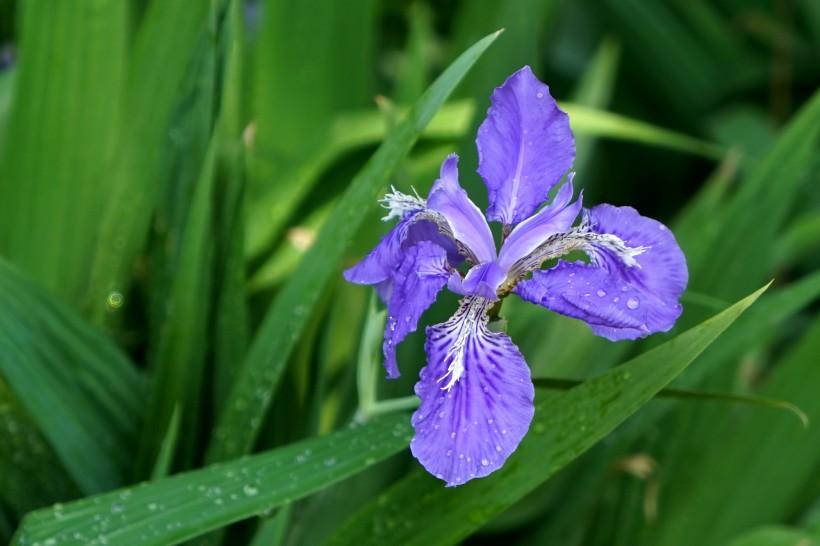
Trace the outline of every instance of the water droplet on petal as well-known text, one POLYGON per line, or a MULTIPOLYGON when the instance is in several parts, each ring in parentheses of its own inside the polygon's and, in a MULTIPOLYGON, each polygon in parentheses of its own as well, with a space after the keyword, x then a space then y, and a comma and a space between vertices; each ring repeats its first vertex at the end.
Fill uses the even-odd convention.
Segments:
POLYGON ((627 301, 627 307, 632 310, 634 310, 638 308, 640 304, 639 300, 636 298, 630 297, 627 301))
POLYGON ((613 303, 617 303, 621 300, 620 299, 619 297, 615 297, 613 300, 613 303))
POLYGON ((442 411, 438 414, 439 418, 443 418, 445 417, 445 413, 446 412, 442 411))
POLYGON ((536 96, 540 99, 543 98, 543 94, 542 92, 538 92, 536 96))
POLYGON ((627 292, 628 288, 628 287, 624 285, 620 287, 622 292, 627 292))
POLYGON ((489 461, 486 459, 482 459, 481 462, 482 466, 487 466, 489 465, 489 461))
POLYGON ((597 295, 600 297, 604 297, 608 294, 603 290, 599 289, 597 292, 597 295))

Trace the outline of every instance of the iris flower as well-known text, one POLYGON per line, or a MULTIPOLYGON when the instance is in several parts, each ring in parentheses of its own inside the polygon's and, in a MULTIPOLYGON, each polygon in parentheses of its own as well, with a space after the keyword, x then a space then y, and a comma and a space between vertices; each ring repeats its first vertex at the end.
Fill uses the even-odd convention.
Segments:
POLYGON ((572 166, 575 150, 568 115, 557 106, 547 87, 525 66, 494 91, 487 115, 478 132, 479 173, 490 192, 486 218, 459 185, 456 155, 447 156, 427 198, 392 191, 381 201, 389 213, 384 219, 399 218, 398 223, 359 264, 343 272, 347 281, 374 286, 389 312, 383 342, 384 364, 389 378, 399 377, 395 346, 416 329, 419 319, 444 287, 463 296, 456 312, 448 321, 426 328, 426 364, 414 389, 422 402, 411 418, 416 433, 410 445, 413 454, 431 474, 453 486, 487 475, 501 467, 526 434, 534 414, 534 391, 529 368, 519 349, 506 334, 489 330, 488 323, 503 299, 512 294, 556 312, 584 321, 598 335, 613 340, 633 339, 671 329, 682 310, 678 300, 689 280, 685 259, 671 232, 660 222, 640 215, 634 208, 603 205, 582 209, 581 196, 573 202, 573 173, 569 173, 548 204, 549 194, 572 166), (501 245, 498 251, 487 220, 501 222, 501 245), (584 252, 588 260, 555 260, 573 251, 584 252))

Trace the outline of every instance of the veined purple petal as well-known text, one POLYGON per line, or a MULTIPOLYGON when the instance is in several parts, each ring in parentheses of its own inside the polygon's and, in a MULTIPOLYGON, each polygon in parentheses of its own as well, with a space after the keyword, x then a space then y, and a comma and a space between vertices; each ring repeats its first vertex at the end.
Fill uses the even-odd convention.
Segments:
POLYGON ((529 67, 525 66, 507 79, 503 85, 495 89, 491 99, 492 105, 479 129, 476 142, 479 156, 479 173, 488 187, 490 204, 487 213, 489 219, 512 225, 517 224, 530 216, 547 199, 549 191, 572 165, 575 153, 574 142, 567 115, 558 108, 547 87, 535 77, 529 67))
POLYGON ((486 326, 488 320, 486 312, 492 302, 480 297, 468 297, 463 299, 457 313, 446 322, 428 328, 426 348, 429 364, 422 370, 414 391, 421 399, 421 406, 411 417, 416 433, 410 445, 412 453, 430 473, 452 486, 460 485, 472 479, 485 476, 498 469, 517 447, 530 425, 534 412, 534 391, 529 370, 519 350, 505 334, 489 332, 486 326))
POLYGON ((483 263, 470 269, 461 283, 461 293, 480 296, 493 301, 498 300, 497 289, 506 278, 507 274, 506 270, 500 267, 496 261, 492 261, 483 263))
POLYGON ((468 248, 472 252, 479 263, 494 260, 496 256, 495 245, 490 229, 484 216, 459 185, 457 165, 458 158, 454 153, 446 158, 441 167, 440 177, 434 184, 427 200, 427 205, 431 210, 441 213, 447 221, 455 238, 468 248))
POLYGON ((553 269, 535 271, 531 279, 519 282, 513 292, 528 301, 541 305, 551 310, 586 322, 595 333, 611 340, 633 339, 647 335, 651 332, 648 324, 648 306, 639 303, 644 296, 638 288, 611 276, 605 269, 580 262, 570 263, 561 260, 553 269))
POLYGON ((402 262, 407 249, 422 241, 430 241, 445 250, 449 264, 453 267, 458 267, 463 260, 452 240, 439 232, 438 228, 434 222, 420 218, 421 213, 406 215, 377 245, 363 260, 356 265, 344 271, 343 275, 349 283, 375 285, 380 297, 386 305, 390 302, 393 291, 393 275, 402 262))
POLYGON ((628 248, 644 247, 645 251, 633 257, 637 265, 630 267, 606 246, 593 245, 595 252, 591 257, 593 263, 606 269, 610 275, 639 289, 642 295, 638 303, 647 310, 647 323, 651 332, 667 331, 672 327, 683 310, 678 300, 688 284, 688 271, 685 258, 671 231, 661 222, 641 215, 632 207, 617 207, 605 204, 585 211, 585 220, 590 226, 591 231, 601 234, 611 234, 620 238, 628 248))
POLYGON ((546 271, 536 271, 531 280, 520 281, 515 290, 522 298, 587 322, 596 334, 612 340, 632 339, 671 329, 683 310, 678 300, 687 285, 688 273, 684 256, 670 231, 658 221, 641 216, 633 208, 601 205, 585 211, 585 222, 594 236, 589 239, 591 264, 559 262, 558 266, 546 271))
POLYGON ((411 247, 405 252, 403 260, 393 276, 394 286, 387 308, 388 314, 383 345, 384 365, 390 379, 400 376, 395 356, 396 347, 409 333, 416 330, 418 321, 422 314, 435 300, 438 292, 442 289, 450 274, 445 250, 437 245, 427 241, 423 241, 411 247))
POLYGON ((504 243, 500 252, 498 262, 505 271, 509 270, 513 263, 528 256, 551 236, 568 231, 577 217, 581 209, 582 201, 581 197, 574 203, 570 204, 573 194, 573 188, 572 184, 573 174, 571 173, 567 182, 560 188, 553 201, 533 216, 516 226, 504 243))

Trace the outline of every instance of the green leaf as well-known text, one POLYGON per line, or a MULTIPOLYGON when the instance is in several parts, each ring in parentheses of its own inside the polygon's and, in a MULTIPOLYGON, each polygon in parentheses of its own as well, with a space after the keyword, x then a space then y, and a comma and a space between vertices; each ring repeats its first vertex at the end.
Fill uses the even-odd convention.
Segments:
POLYGON ((766 525, 743 534, 728 542, 726 546, 817 546, 817 542, 813 541, 811 536, 805 531, 801 529, 797 529, 780 525, 766 525))
POLYGON ((562 102, 560 106, 566 111, 570 118, 573 130, 589 135, 627 140, 691 153, 715 160, 721 159, 725 154, 725 150, 720 146, 612 113, 587 107, 579 104, 571 104, 562 102))
MULTIPOLYGON (((84 293, 88 279, 88 263, 91 259, 96 241, 98 219, 104 208, 108 184, 105 168, 110 158, 125 77, 128 3, 115 0, 78 0, 56 4, 46 1, 33 1, 20 4, 20 62, 16 69, 8 120, 2 131, 8 135, 0 152, 0 253, 49 288, 72 301, 77 301, 84 293)), ((2 87, 10 80, 4 75, 2 87)))
POLYGON ((34 509, 62 500, 79 496, 79 492, 38 428, 0 377, 0 463, 0 507, 5 505, 18 517, 34 509))
POLYGON ((313 245, 303 258, 299 274, 292 276, 267 313, 217 424, 207 458, 212 461, 222 460, 248 452, 257 436, 261 420, 266 412, 288 358, 309 317, 308 310, 313 308, 326 284, 338 270, 329 264, 338 263, 350 239, 363 220, 362 210, 372 205, 396 165, 408 152, 424 128, 467 71, 499 34, 495 33, 481 40, 467 51, 440 76, 376 152, 342 197, 313 245))
POLYGON ((85 322, 77 313, 0 259, 0 372, 81 490, 87 494, 113 488, 123 483, 132 462, 139 420, 143 411, 144 382, 127 358, 111 341, 85 322))
POLYGON ((188 2, 184 0, 149 2, 130 52, 130 61, 114 147, 113 162, 106 178, 107 202, 101 220, 95 218, 99 236, 92 261, 88 300, 89 310, 96 323, 107 319, 105 301, 112 291, 124 292, 130 283, 130 272, 146 238, 150 219, 161 191, 160 165, 164 150, 168 145, 168 126, 179 97, 178 89, 202 40, 207 17, 211 9, 211 2, 188 2))
POLYGON ((682 371, 764 291, 764 287, 706 322, 608 372, 564 393, 541 399, 536 403, 536 414, 529 433, 503 467, 491 476, 451 489, 445 488, 441 482, 420 471, 403 480, 363 508, 329 543, 334 544, 398 544, 409 545, 454 544, 499 514, 588 449, 641 407, 682 371))
POLYGON ((407 414, 390 416, 326 436, 314 438, 271 451, 190 472, 31 513, 26 517, 18 530, 13 543, 21 546, 48 540, 56 546, 94 539, 102 543, 136 546, 165 546, 178 543, 249 517, 269 514, 274 508, 288 504, 365 469, 405 448, 412 432, 407 414))
POLYGON ((209 326, 213 231, 212 216, 216 139, 214 135, 208 149, 196 187, 180 243, 179 261, 166 303, 168 309, 161 335, 142 437, 139 447, 138 472, 146 476, 154 465, 174 413, 179 412, 179 429, 176 460, 184 468, 189 466, 195 459, 200 430, 202 383, 205 373, 206 339, 209 326))
MULTIPOLYGON (((715 401, 741 404, 785 410, 791 412, 807 429, 809 425, 808 416, 798 407, 786 401, 759 396, 727 393, 719 393, 688 389, 663 388, 656 394, 656 398, 703 401, 715 401)), ((533 382, 536 388, 555 390, 566 390, 583 384, 584 380, 561 378, 534 378, 533 382)))

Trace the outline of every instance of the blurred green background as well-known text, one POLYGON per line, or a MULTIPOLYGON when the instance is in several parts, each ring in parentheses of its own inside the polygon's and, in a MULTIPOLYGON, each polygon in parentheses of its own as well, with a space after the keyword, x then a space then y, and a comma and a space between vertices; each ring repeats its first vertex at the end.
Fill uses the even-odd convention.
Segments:
MULTIPOLYGON (((291 0, 0 0, 0 540, 20 544, 352 544, 691 545, 770 546, 820 544, 820 92, 820 3, 815 0, 463 0, 459 1, 291 0), (399 350, 402 378, 384 381, 379 355, 384 317, 368 288, 345 284, 339 272, 361 258, 389 229, 375 200, 390 187, 427 194, 445 154, 459 152, 462 183, 479 206, 486 206, 486 190, 477 174, 474 138, 493 89, 528 64, 569 113, 578 152, 574 170, 586 204, 630 205, 670 226, 687 256, 691 280, 676 329, 640 342, 613 343, 594 337, 584 325, 516 300, 504 305, 509 330, 540 382, 532 432, 501 472, 453 490, 423 472, 407 451, 413 385, 425 360, 422 333, 411 335, 399 350), (771 287, 743 314, 751 299, 729 307, 773 279, 771 287), (565 392, 552 379, 588 380, 565 392)), ((455 296, 444 296, 425 316, 424 325, 444 321, 455 307, 455 296)))

